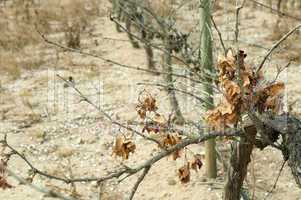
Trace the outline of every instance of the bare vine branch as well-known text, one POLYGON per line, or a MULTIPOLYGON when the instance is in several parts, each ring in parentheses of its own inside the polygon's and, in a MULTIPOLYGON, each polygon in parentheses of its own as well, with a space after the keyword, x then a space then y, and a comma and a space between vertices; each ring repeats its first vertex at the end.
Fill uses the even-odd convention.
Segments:
POLYGON ((276 48, 290 36, 296 31, 300 28, 301 28, 301 24, 300 24, 296 26, 291 30, 287 33, 279 40, 273 45, 264 57, 264 58, 261 62, 256 71, 257 75, 258 74, 264 65, 269 56, 271 55, 276 48))
POLYGON ((139 186, 144 179, 147 174, 149 171, 151 167, 149 166, 145 168, 144 169, 142 173, 139 177, 132 190, 130 195, 129 200, 132 200, 133 199, 136 192, 139 186))
POLYGON ((222 35, 218 27, 217 26, 217 25, 212 15, 211 16, 211 20, 215 29, 218 34, 220 42, 222 46, 224 53, 225 57, 226 56, 227 50, 225 46, 224 41, 222 37, 222 35))
POLYGON ((29 186, 33 189, 46 195, 53 198, 56 198, 64 200, 76 200, 76 199, 72 197, 68 197, 64 195, 59 193, 52 190, 47 189, 40 186, 35 185, 29 182, 23 178, 19 176, 15 173, 9 169, 6 169, 7 173, 15 179, 21 183, 29 186))
POLYGON ((143 134, 136 130, 119 122, 115 120, 107 113, 100 107, 95 104, 82 93, 79 89, 75 87, 75 85, 71 83, 67 80, 61 76, 57 74, 57 78, 58 77, 62 80, 70 87, 74 89, 82 99, 82 100, 86 102, 92 106, 98 111, 102 114, 113 124, 117 125, 122 128, 124 128, 135 133, 136 134, 144 138, 145 139, 149 140, 153 142, 154 142, 159 145, 160 144, 159 141, 156 140, 143 134))
POLYGON ((264 200, 266 200, 270 195, 276 187, 282 171, 283 171, 285 165, 287 161, 286 160, 284 161, 283 162, 280 169, 275 181, 272 188, 271 189, 265 197, 264 200))
POLYGON ((202 98, 192 93, 173 87, 168 86, 170 85, 166 85, 158 83, 137 83, 137 85, 148 85, 160 87, 166 88, 170 90, 174 90, 179 92, 190 96, 193 97, 199 101, 199 102, 204 103, 204 102, 208 103, 210 102, 207 102, 202 98))
POLYGON ((147 69, 136 66, 132 66, 123 64, 113 60, 105 58, 99 55, 92 53, 86 52, 81 49, 77 49, 68 47, 55 42, 50 40, 41 32, 37 29, 36 30, 41 37, 45 42, 49 44, 65 50, 71 52, 80 54, 86 56, 88 56, 99 59, 105 62, 111 63, 119 66, 125 68, 141 71, 152 73, 163 74, 170 74, 173 76, 190 80, 197 83, 201 83, 200 81, 192 78, 185 75, 173 73, 167 73, 169 72, 155 70, 147 69))
POLYGON ((269 6, 259 2, 255 0, 249 0, 251 1, 257 5, 262 7, 265 8, 269 9, 275 13, 281 16, 282 16, 293 19, 299 21, 301 21, 301 18, 294 16, 291 15, 287 13, 282 12, 269 6))

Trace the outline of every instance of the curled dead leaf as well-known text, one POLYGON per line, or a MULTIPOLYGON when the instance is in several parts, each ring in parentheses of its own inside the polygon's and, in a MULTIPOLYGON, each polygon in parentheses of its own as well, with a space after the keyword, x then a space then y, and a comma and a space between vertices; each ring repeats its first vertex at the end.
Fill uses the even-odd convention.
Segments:
POLYGON ((213 128, 217 130, 221 126, 222 122, 221 124, 222 115, 220 111, 218 110, 220 109, 215 108, 212 110, 207 111, 206 116, 205 118, 207 123, 213 128))
MULTIPOLYGON (((179 143, 180 143, 181 139, 182 139, 180 135, 177 133, 168 133, 163 139, 161 143, 161 147, 163 148, 167 148, 175 145, 179 143)), ((181 154, 182 150, 178 150, 174 152, 173 151, 172 156, 173 160, 177 160, 176 159, 181 157, 181 154)))
POLYGON ((172 133, 174 134, 168 133, 164 139, 163 138, 162 146, 167 148, 168 147, 173 146, 177 144, 181 141, 181 136, 177 133, 172 133))
POLYGON ((138 114, 141 119, 145 119, 147 111, 150 112, 156 111, 158 109, 156 105, 156 99, 150 94, 146 92, 139 95, 138 103, 139 102, 136 108, 138 114))
POLYGON ((228 98, 228 101, 232 103, 236 103, 238 99, 241 96, 239 96, 241 92, 241 90, 238 84, 233 81, 227 80, 226 80, 222 83, 226 92, 226 95, 225 93, 227 100, 228 98))
POLYGON ((264 89, 268 96, 273 97, 271 96, 276 96, 282 93, 283 93, 283 92, 285 88, 285 86, 283 82, 278 82, 280 83, 276 83, 267 87, 264 89))
POLYGON ((254 102, 256 103, 257 109, 260 111, 258 112, 263 112, 268 110, 272 110, 274 113, 278 113, 281 109, 282 105, 282 97, 285 87, 283 82, 279 82, 272 85, 266 86, 268 87, 258 89, 254 98, 254 102))
POLYGON ((145 119, 146 115, 146 110, 142 109, 138 107, 137 110, 137 112, 139 116, 141 119, 145 119))
POLYGON ((188 162, 187 164, 186 164, 179 169, 178 170, 178 176, 182 184, 183 183, 188 183, 190 180, 190 167, 188 162))
POLYGON ((165 125, 167 121, 166 120, 163 115, 157 114, 157 112, 153 119, 153 121, 159 125, 163 126, 164 125, 165 125))
POLYGON ((222 130, 226 128, 235 126, 238 122, 240 114, 247 110, 255 108, 261 113, 270 110, 278 114, 282 107, 282 96, 284 89, 284 83, 281 82, 270 85, 266 87, 260 85, 260 80, 264 78, 262 73, 256 73, 253 68, 247 65, 244 61, 246 55, 244 51, 240 50, 237 55, 234 56, 232 51, 228 51, 227 56, 220 56, 218 59, 218 63, 217 67, 219 72, 218 84, 224 96, 221 103, 211 110, 208 111, 205 118, 208 124, 216 130, 222 130), (242 80, 242 89, 239 84, 242 80), (240 69, 239 74, 237 69, 240 69))
POLYGON ((130 153, 134 153, 135 149, 136 149, 136 145, 130 140, 126 140, 124 136, 118 135, 120 136, 117 136, 114 147, 113 148, 113 154, 114 154, 123 158, 124 159, 128 159, 130 153))
POLYGON ((156 101, 152 96, 148 96, 150 97, 145 98, 144 103, 144 107, 145 107, 147 111, 155 111, 157 110, 156 101))
POLYGON ((223 99, 223 101, 216 107, 212 110, 209 110, 206 114, 206 118, 205 118, 208 124, 216 130, 222 130, 227 127, 233 127, 238 121, 239 112, 237 110, 238 105, 237 107, 234 103, 234 105, 227 101, 227 99, 223 99))
POLYGON ((230 114, 234 112, 235 108, 235 106, 227 101, 227 99, 223 99, 221 103, 217 106, 217 109, 220 111, 221 115, 230 114))
POLYGON ((5 176, 6 172, 7 162, 5 162, 5 161, 1 159, 0 162, 0 188, 4 189, 11 188, 12 188, 12 184, 11 186, 7 181, 5 176))
POLYGON ((217 66, 219 71, 219 76, 223 78, 221 79, 232 79, 234 78, 235 70, 235 57, 233 55, 232 51, 228 51, 227 56, 219 56, 218 58, 218 62, 217 66))
POLYGON ((228 127, 232 127, 233 129, 234 125, 236 125, 238 122, 239 118, 239 114, 235 112, 232 112, 234 113, 224 115, 224 119, 222 120, 224 120, 224 124, 228 127))
POLYGON ((193 161, 190 163, 192 169, 196 171, 200 170, 203 165, 202 160, 202 158, 203 156, 199 154, 195 154, 194 157, 193 161))
POLYGON ((0 177, 0 188, 5 189, 12 188, 12 184, 11 186, 7 181, 5 177, 1 176, 0 177))

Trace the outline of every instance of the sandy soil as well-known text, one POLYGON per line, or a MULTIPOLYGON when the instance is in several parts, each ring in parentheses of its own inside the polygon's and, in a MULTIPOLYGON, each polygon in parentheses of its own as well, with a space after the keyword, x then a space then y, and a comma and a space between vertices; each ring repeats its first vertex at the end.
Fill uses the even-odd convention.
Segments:
MULTIPOLYGON (((89 57, 61 52, 60 59, 55 59, 55 49, 47 46, 45 50, 48 60, 41 68, 31 71, 24 71, 18 80, 12 81, 6 75, 1 75, 0 109, 0 129, 1 137, 7 132, 9 143, 25 154, 30 161, 38 168, 49 173, 57 175, 78 177, 103 176, 121 167, 122 162, 119 158, 111 157, 114 137, 121 132, 127 134, 127 132, 114 126, 93 108, 80 100, 76 93, 70 88, 65 88, 63 82, 54 75, 59 74, 64 77, 73 76, 77 87, 116 119, 130 123, 138 120, 135 108, 139 92, 145 88, 151 91, 159 101, 159 111, 168 114, 169 106, 166 92, 155 87, 148 87, 136 85, 142 82, 162 82, 162 77, 139 71, 127 69, 89 57)), ((184 163, 183 159, 176 161, 166 158, 154 165, 138 190, 135 199, 148 200, 215 200, 222 199, 223 186, 225 181, 222 166, 219 162, 219 177, 215 180, 208 180, 204 173, 204 168, 197 173, 193 172, 191 182, 182 185, 177 178, 177 169, 184 163)), ((143 49, 133 49, 129 43, 125 33, 117 33, 113 24, 106 16, 95 22, 95 29, 92 36, 85 38, 85 46, 104 57, 114 60, 124 64, 146 67, 145 55, 143 49), (98 47, 93 43, 98 40, 98 47)), ((254 199, 261 200, 272 187, 283 161, 281 153, 274 149, 269 148, 262 151, 254 150, 246 183, 246 187, 255 194, 254 199)), ((241 40, 267 47, 272 46, 272 41, 268 39, 275 15, 257 10, 253 12, 247 7, 242 14, 243 18, 241 32, 241 40)), ((301 191, 293 181, 289 168, 285 166, 275 190, 268 199, 279 200, 301 200, 301 191)), ((287 82, 288 102, 299 100, 294 106, 296 114, 301 114, 300 105, 301 91, 299 76, 301 74, 300 63, 293 63, 288 70, 279 78, 287 82)), ((126 199, 137 177, 133 176, 119 183, 115 179, 106 183, 102 186, 103 199, 119 200, 126 199)), ((7 200, 23 200, 52 199, 33 190, 27 186, 19 184, 10 176, 9 180, 15 187, 9 190, 1 190, 0 199, 7 200)), ((136 136, 137 151, 131 158, 123 163, 130 166, 137 165, 158 152, 156 146, 136 136)), ((191 99, 178 95, 185 117, 196 121, 202 113, 196 104, 186 105, 191 99)), ((99 192, 95 183, 80 183, 76 187, 81 199, 97 199, 99 192)), ((256 64, 266 50, 241 43, 241 47, 248 53, 248 62, 256 64)), ((20 158, 15 157, 10 161, 9 168, 23 177, 27 176, 28 168, 20 158)), ((70 192, 70 187, 56 181, 51 181, 39 176, 32 183, 55 189, 60 186, 70 192)), ((281 66, 288 61, 285 57, 277 55, 268 64, 267 74, 272 77, 277 65, 281 66)), ((233 23, 225 25, 225 18, 222 12, 216 12, 217 22, 223 31, 232 26, 233 23)), ((204 152, 202 145, 196 145, 189 148, 194 152, 204 152)), ((233 34, 225 35, 225 39, 231 39, 233 34)))

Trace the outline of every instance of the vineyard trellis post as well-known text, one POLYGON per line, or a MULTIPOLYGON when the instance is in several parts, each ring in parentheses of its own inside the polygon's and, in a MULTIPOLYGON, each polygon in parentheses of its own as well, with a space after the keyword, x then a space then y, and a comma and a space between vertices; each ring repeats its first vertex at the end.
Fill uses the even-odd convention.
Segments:
MULTIPOLYGON (((201 58, 200 62, 203 73, 203 79, 204 83, 203 88, 204 90, 203 95, 203 99, 205 99, 206 104, 204 105, 205 111, 211 109, 213 105, 213 95, 212 78, 210 77, 213 72, 213 63, 212 48, 211 25, 211 0, 203 0, 200 9, 200 27, 201 33, 200 37, 201 37, 200 41, 201 43, 200 48, 201 58)), ((206 173, 209 178, 216 178, 217 174, 216 157, 215 143, 215 139, 213 138, 205 142, 205 153, 206 173)))

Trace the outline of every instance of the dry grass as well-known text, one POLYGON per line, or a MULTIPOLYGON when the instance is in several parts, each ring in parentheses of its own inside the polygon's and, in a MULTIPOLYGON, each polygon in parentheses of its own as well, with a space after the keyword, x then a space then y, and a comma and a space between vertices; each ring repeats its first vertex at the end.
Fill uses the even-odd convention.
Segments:
POLYGON ((105 14, 104 10, 100 9, 101 0, 91 0, 87 1, 83 0, 60 0, 42 1, 38 4, 33 1, 14 0, 0 7, 0 27, 2 27, 0 38, 0 57, 1 61, 0 66, 0 71, 8 74, 15 79, 21 76, 21 70, 37 69, 46 62, 44 58, 39 56, 33 56, 32 54, 36 55, 46 50, 42 43, 42 41, 37 33, 36 28, 45 34, 50 35, 55 35, 58 41, 63 41, 67 45, 74 48, 80 47, 81 43, 81 37, 85 34, 89 34, 93 29, 93 22, 99 17, 105 14), (10 52, 3 55, 3 52, 10 52), (32 52, 28 52, 29 48, 32 52), (33 46, 35 49, 31 50, 33 46))
POLYGON ((56 0, 44 2, 46 3, 40 6, 39 10, 36 12, 41 23, 40 24, 50 23, 51 31, 57 33, 63 32, 66 45, 73 48, 79 48, 82 33, 89 32, 92 26, 93 26, 92 22, 98 17, 102 16, 105 12, 99 9, 100 0, 93 0, 89 1, 79 0, 66 0, 62 1, 56 0))

